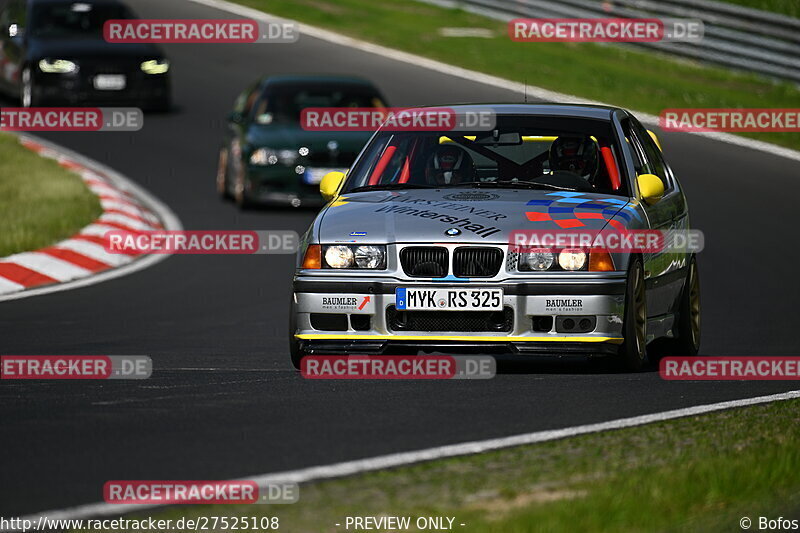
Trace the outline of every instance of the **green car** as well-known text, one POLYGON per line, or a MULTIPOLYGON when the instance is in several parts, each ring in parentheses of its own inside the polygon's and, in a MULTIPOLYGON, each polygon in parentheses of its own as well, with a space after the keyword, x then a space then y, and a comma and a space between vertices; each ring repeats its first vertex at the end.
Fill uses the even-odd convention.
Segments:
POLYGON ((261 79, 249 87, 237 98, 234 109, 228 117, 225 136, 220 152, 216 182, 218 194, 226 198, 233 198, 239 207, 244 208, 256 204, 266 205, 321 206, 325 203, 319 192, 319 184, 323 176, 332 171, 346 171, 372 135, 371 131, 306 131, 301 126, 301 111, 308 108, 386 108, 385 99, 375 86, 366 80, 354 77, 314 76, 269 76, 261 79))

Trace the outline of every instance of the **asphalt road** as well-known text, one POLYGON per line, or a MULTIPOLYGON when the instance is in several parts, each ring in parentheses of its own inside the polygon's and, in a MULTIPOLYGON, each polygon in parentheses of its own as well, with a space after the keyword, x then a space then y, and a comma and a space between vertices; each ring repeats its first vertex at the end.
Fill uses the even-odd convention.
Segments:
MULTIPOLYGON (((148 354, 154 361, 154 377, 146 381, 72 382, 1 382, 0 387, 0 516, 19 515, 102 500, 102 484, 109 479, 226 479, 445 444, 600 421, 737 398, 750 397, 797 388, 793 382, 663 382, 654 370, 630 375, 603 372, 586 365, 534 365, 487 382, 343 382, 305 381, 290 369, 285 333, 293 258, 288 256, 176 256, 142 272, 80 290, 0 303, 0 354, 148 354)), ((216 198, 213 179, 223 119, 240 89, 263 73, 355 73, 374 79, 393 105, 439 104, 468 101, 520 101, 520 95, 305 37, 293 45, 174 45, 167 48, 174 64, 176 113, 147 116, 145 128, 137 133, 51 134, 48 138, 110 165, 140 183, 173 208, 187 229, 292 229, 302 233, 314 217, 310 211, 279 209, 243 213, 216 198)), ((800 254, 792 234, 800 163, 692 136, 664 134, 665 151, 689 195, 694 226, 705 231, 707 246, 700 259, 704 313, 703 352, 707 355, 795 355, 798 282, 795 270, 800 254)), ((152 18, 226 18, 226 14, 180 0, 133 2, 142 16, 152 18)))

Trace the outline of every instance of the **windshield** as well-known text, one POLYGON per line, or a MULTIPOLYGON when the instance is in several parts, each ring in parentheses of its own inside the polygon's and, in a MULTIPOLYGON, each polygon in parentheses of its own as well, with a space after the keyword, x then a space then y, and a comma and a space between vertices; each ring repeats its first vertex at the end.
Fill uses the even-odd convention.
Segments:
POLYGON ((381 96, 378 92, 370 87, 350 84, 320 83, 319 84, 283 85, 276 87, 268 87, 260 97, 254 108, 254 117, 258 123, 267 124, 274 122, 287 123, 299 123, 302 110, 308 108, 381 108, 385 106, 381 96))
POLYGON ((492 132, 480 131, 397 132, 381 131, 374 137, 351 172, 343 189, 345 193, 386 189, 421 188, 535 188, 585 192, 596 192, 628 196, 627 186, 620 173, 619 151, 610 121, 558 117, 498 116, 496 129, 492 132))
POLYGON ((95 4, 84 2, 67 3, 60 2, 54 3, 34 4, 32 15, 31 34, 36 37, 57 38, 69 38, 102 35, 105 21, 113 19, 129 19, 134 18, 130 10, 123 5, 111 3, 95 4))

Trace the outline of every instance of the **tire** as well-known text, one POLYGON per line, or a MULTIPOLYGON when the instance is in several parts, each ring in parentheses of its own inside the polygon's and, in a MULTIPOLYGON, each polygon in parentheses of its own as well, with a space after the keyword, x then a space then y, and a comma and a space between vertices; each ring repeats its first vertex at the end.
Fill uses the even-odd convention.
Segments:
POLYGON ((247 210, 251 205, 251 203, 247 197, 245 191, 245 182, 244 169, 238 169, 236 172, 236 178, 234 184, 234 192, 233 197, 236 204, 240 210, 247 210))
POLYGON ((632 258, 630 266, 628 271, 623 324, 623 331, 624 341, 619 347, 616 359, 617 365, 623 370, 633 372, 641 370, 647 361, 646 331, 647 321, 647 311, 644 272, 641 258, 632 258))
POLYGON ((686 280, 678 303, 675 333, 674 338, 663 339, 658 348, 659 356, 674 356, 695 357, 699 352, 701 337, 701 307, 699 274, 695 257, 693 256, 689 264, 686 280))
POLYGON ((35 91, 30 67, 25 67, 22 72, 21 76, 20 97, 20 102, 21 106, 26 108, 35 107, 39 107, 41 104, 41 99, 37 96, 35 91))
POLYGON ((228 172, 228 165, 229 151, 221 147, 219 155, 217 172, 216 177, 216 190, 218 195, 223 199, 230 199, 231 197, 228 188, 227 176, 228 172))

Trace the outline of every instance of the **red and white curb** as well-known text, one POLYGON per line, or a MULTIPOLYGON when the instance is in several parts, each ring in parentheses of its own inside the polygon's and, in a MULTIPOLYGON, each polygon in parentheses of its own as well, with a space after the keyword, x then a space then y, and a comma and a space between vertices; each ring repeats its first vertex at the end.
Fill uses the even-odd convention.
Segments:
POLYGON ((181 225, 176 216, 163 204, 127 178, 100 164, 62 147, 28 136, 20 136, 21 144, 42 156, 56 160, 60 165, 79 175, 89 189, 99 198, 104 212, 99 218, 72 237, 45 248, 34 251, 20 253, 0 259, 0 301, 19 298, 85 286, 140 270, 168 257, 136 254, 113 254, 106 251, 106 233, 113 230, 137 231, 168 230, 181 230, 181 225))

